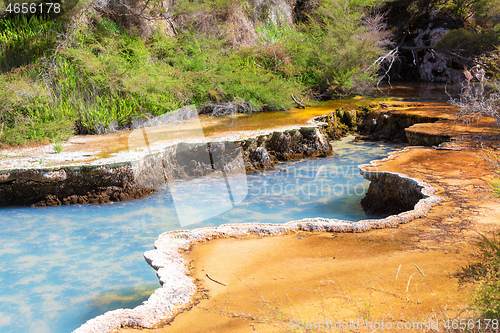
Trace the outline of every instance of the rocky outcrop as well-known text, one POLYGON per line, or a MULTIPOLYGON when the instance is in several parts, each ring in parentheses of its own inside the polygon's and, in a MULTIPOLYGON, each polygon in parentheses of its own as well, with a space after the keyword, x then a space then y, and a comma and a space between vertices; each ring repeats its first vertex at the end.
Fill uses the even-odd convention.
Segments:
POLYGON ((418 64, 418 76, 420 81, 451 83, 458 83, 466 81, 466 68, 471 67, 472 62, 465 59, 450 55, 449 53, 444 53, 428 47, 432 46, 446 34, 449 30, 448 26, 444 27, 430 23, 427 27, 416 29, 415 34, 416 36, 413 40, 416 50, 412 50, 413 52, 414 61, 418 64))
POLYGON ((253 22, 263 21, 267 21, 267 23, 272 23, 276 25, 284 24, 289 25, 293 24, 295 18, 295 14, 297 3, 306 2, 308 1, 292 0, 276 0, 272 1, 266 0, 251 0, 252 8, 256 9, 252 17, 253 22))
POLYGON ((366 195, 361 201, 361 205, 366 213, 374 215, 393 215, 412 210, 419 201, 425 197, 422 193, 422 187, 415 180, 402 177, 396 174, 390 173, 362 173, 363 176, 370 181, 369 189, 366 195))
POLYGON ((275 132, 271 134, 240 142, 241 147, 245 158, 247 172, 251 173, 271 168, 279 161, 286 161, 304 158, 319 157, 327 156, 332 154, 332 150, 329 142, 331 140, 337 140, 356 130, 361 120, 360 116, 362 112, 360 109, 348 109, 340 108, 324 116, 316 117, 313 121, 318 125, 313 127, 307 127, 281 132, 275 132))
POLYGON ((394 27, 395 35, 398 44, 398 60, 394 63, 389 74, 391 80, 416 81, 447 83, 460 83, 473 81, 482 81, 480 78, 470 74, 471 69, 479 64, 473 55, 459 54, 461 50, 439 50, 433 46, 450 30, 464 28, 464 21, 438 9, 434 10, 424 10, 418 15, 411 14, 405 1, 404 2, 387 4, 388 18, 389 24, 394 27))
POLYGON ((172 0, 151 1, 123 0, 114 1, 108 0, 93 0, 91 6, 101 15, 116 22, 126 29, 138 33, 144 37, 149 37, 158 31, 169 36, 175 36, 179 30, 189 28, 194 24, 201 33, 216 34, 223 34, 235 45, 252 45, 256 43, 258 37, 255 28, 259 21, 278 25, 293 25, 297 11, 296 0, 250 0, 248 6, 253 10, 245 10, 241 4, 234 4, 223 7, 218 11, 205 12, 202 6, 192 13, 179 15, 176 11, 180 5, 172 0))
POLYGON ((144 37, 148 37, 157 32, 160 32, 173 37, 176 33, 176 28, 177 24, 173 18, 173 14, 174 0, 167 0, 155 1, 153 7, 151 1, 123 0, 114 1, 108 0, 94 0, 91 5, 101 15, 118 23, 123 27, 132 31, 134 30, 144 37))
POLYGON ((357 130, 358 126, 361 122, 361 117, 363 113, 363 109, 356 109, 340 108, 329 114, 315 118, 314 121, 324 124, 321 127, 322 132, 327 135, 330 140, 337 140, 343 137, 349 133, 357 130))
POLYGON ((166 179, 170 180, 204 176, 218 171, 231 172, 238 171, 239 164, 244 165, 242 172, 253 173, 273 168, 277 162, 306 158, 327 156, 332 154, 332 149, 329 143, 328 136, 318 127, 305 127, 298 129, 272 133, 241 141, 229 142, 219 142, 192 144, 183 143, 168 147, 160 154, 147 157, 141 161, 141 165, 136 168, 136 180, 142 183, 164 183, 166 179))
MULTIPOLYGON (((406 129, 418 123, 432 123, 441 120, 441 117, 399 112, 393 104, 389 110, 385 104, 381 104, 382 108, 370 110, 366 113, 362 123, 359 128, 359 132, 370 140, 377 141, 383 141, 397 143, 405 143, 409 142, 409 138, 406 129)), ((410 144, 420 145, 420 143, 416 141, 416 134, 410 137, 413 142, 410 144)))
POLYGON ((139 198, 152 193, 152 191, 137 186, 133 178, 131 165, 120 165, 121 166, 73 167, 63 167, 52 170, 13 170, 0 174, 0 206, 19 205, 50 206, 66 204, 106 203, 112 201, 121 201, 139 198))
POLYGON ((408 144, 414 146, 438 146, 443 143, 451 141, 452 135, 441 133, 426 133, 418 130, 416 126, 412 126, 405 129, 405 132, 408 144))
MULTIPOLYGON (((243 142, 241 146, 244 152, 248 151, 248 156, 259 158, 261 154, 264 158, 259 161, 265 162, 267 156, 262 149, 259 153, 255 154, 258 148, 264 148, 271 157, 276 161, 286 161, 309 157, 315 157, 331 155, 332 150, 328 139, 322 131, 315 127, 304 127, 299 129, 273 133, 268 135, 260 136, 255 140, 243 142)), ((249 158, 248 160, 253 166, 257 164, 249 158)))

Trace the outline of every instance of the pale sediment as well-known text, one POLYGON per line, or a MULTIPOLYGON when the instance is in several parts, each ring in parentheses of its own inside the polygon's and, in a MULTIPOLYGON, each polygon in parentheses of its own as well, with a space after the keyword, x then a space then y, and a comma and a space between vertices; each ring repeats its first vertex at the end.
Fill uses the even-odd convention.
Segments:
MULTIPOLYGON (((194 279, 188 276, 188 264, 180 254, 188 250, 195 244, 213 239, 245 236, 251 234, 262 236, 280 235, 299 231, 324 232, 365 232, 372 229, 395 227, 400 224, 405 224, 412 220, 426 215, 432 207, 440 202, 442 198, 434 194, 438 190, 425 182, 401 173, 369 170, 379 162, 373 162, 360 166, 361 173, 365 178, 373 180, 383 179, 385 183, 393 182, 399 184, 400 196, 408 198, 418 192, 418 198, 412 210, 407 211, 382 219, 364 220, 357 222, 349 222, 335 219, 319 218, 313 218, 290 222, 283 224, 261 224, 255 223, 223 225, 218 227, 202 228, 189 231, 175 231, 162 234, 155 243, 155 250, 147 251, 144 255, 145 259, 156 271, 162 287, 156 290, 144 304, 133 309, 121 309, 108 312, 89 321, 73 332, 76 333, 99 332, 110 332, 121 327, 137 327, 152 328, 173 319, 175 315, 192 304, 197 290, 194 279)), ((392 154, 389 159, 395 158, 392 154)))

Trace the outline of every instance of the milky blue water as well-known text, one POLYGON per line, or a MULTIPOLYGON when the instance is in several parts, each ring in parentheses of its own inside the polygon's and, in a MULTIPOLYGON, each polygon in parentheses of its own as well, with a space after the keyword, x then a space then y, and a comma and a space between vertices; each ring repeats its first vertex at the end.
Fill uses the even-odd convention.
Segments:
MULTIPOLYGON (((67 333, 77 328, 88 320, 107 311, 122 307, 129 308, 139 305, 159 286, 154 270, 147 265, 142 254, 152 248, 157 236, 166 231, 219 225, 225 223, 259 222, 282 223, 309 217, 327 217, 355 221, 369 217, 362 210, 359 202, 366 192, 369 183, 359 175, 358 165, 376 159, 382 158, 396 147, 363 142, 349 142, 345 139, 334 143, 335 156, 281 164, 274 170, 248 176, 248 195, 244 201, 229 211, 205 221, 181 228, 168 190, 140 200, 102 205, 84 205, 41 208, 0 208, 0 333, 38 332, 67 333)), ((196 200, 203 206, 204 195, 193 188, 196 200)))

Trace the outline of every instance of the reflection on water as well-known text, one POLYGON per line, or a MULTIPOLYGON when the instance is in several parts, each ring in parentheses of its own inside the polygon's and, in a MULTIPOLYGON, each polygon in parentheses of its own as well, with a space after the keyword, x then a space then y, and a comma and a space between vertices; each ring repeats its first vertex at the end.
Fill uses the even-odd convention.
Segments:
POLYGON ((293 109, 285 111, 272 111, 249 114, 242 114, 219 117, 211 117, 207 115, 201 115, 200 119, 204 134, 208 138, 216 138, 224 133, 231 134, 248 131, 264 131, 285 129, 293 127, 310 126, 310 120, 315 117, 327 114, 339 108, 344 107, 369 104, 372 98, 368 97, 361 97, 358 99, 335 100, 321 103, 313 107, 308 107, 304 109, 293 109))
POLYGON ((158 283, 153 284, 142 285, 138 286, 114 289, 102 292, 95 296, 93 301, 87 308, 85 313, 82 313, 80 317, 82 322, 86 321, 87 318, 92 318, 102 314, 110 309, 127 308, 133 308, 140 305, 149 298, 149 297, 158 287, 158 283))
MULTIPOLYGON (((171 197, 168 190, 140 200, 104 205, 87 205, 40 208, 6 208, 0 210, 0 222, 2 226, 0 256, 0 331, 5 333, 16 332, 37 332, 66 333, 78 327, 87 320, 106 311, 122 307, 133 307, 145 300, 155 287, 159 287, 155 272, 145 263, 142 252, 152 249, 154 241, 163 232, 180 228, 171 197)), ((281 223, 308 217, 328 217, 354 221, 368 217, 361 209, 359 202, 366 190, 368 183, 359 175, 358 164, 383 157, 394 147, 344 140, 334 143, 336 153, 333 157, 280 164, 275 170, 248 176, 249 194, 243 202, 222 215, 188 226, 192 228, 219 225, 225 223, 258 222, 281 223)), ((198 194, 199 204, 203 206, 204 194, 193 184, 193 190, 198 194)))
POLYGON ((381 86, 377 89, 373 89, 372 94, 377 97, 394 97, 414 99, 422 101, 423 99, 434 100, 447 101, 451 98, 456 99, 460 99, 460 96, 471 96, 479 97, 494 91, 494 87, 498 85, 498 81, 485 81, 485 82, 457 83, 453 84, 435 83, 394 83, 390 86, 386 84, 381 86))

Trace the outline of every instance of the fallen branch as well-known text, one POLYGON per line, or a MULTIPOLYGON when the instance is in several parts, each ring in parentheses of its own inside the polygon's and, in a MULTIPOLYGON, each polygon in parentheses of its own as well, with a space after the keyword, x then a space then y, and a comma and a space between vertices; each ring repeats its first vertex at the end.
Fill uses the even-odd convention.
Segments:
POLYGON ((226 286, 225 284, 218 281, 210 277, 208 273, 205 275, 212 281, 224 286, 226 286))
POLYGON ((295 98, 293 94, 291 94, 291 96, 294 101, 298 106, 301 109, 305 109, 305 106, 295 98))

